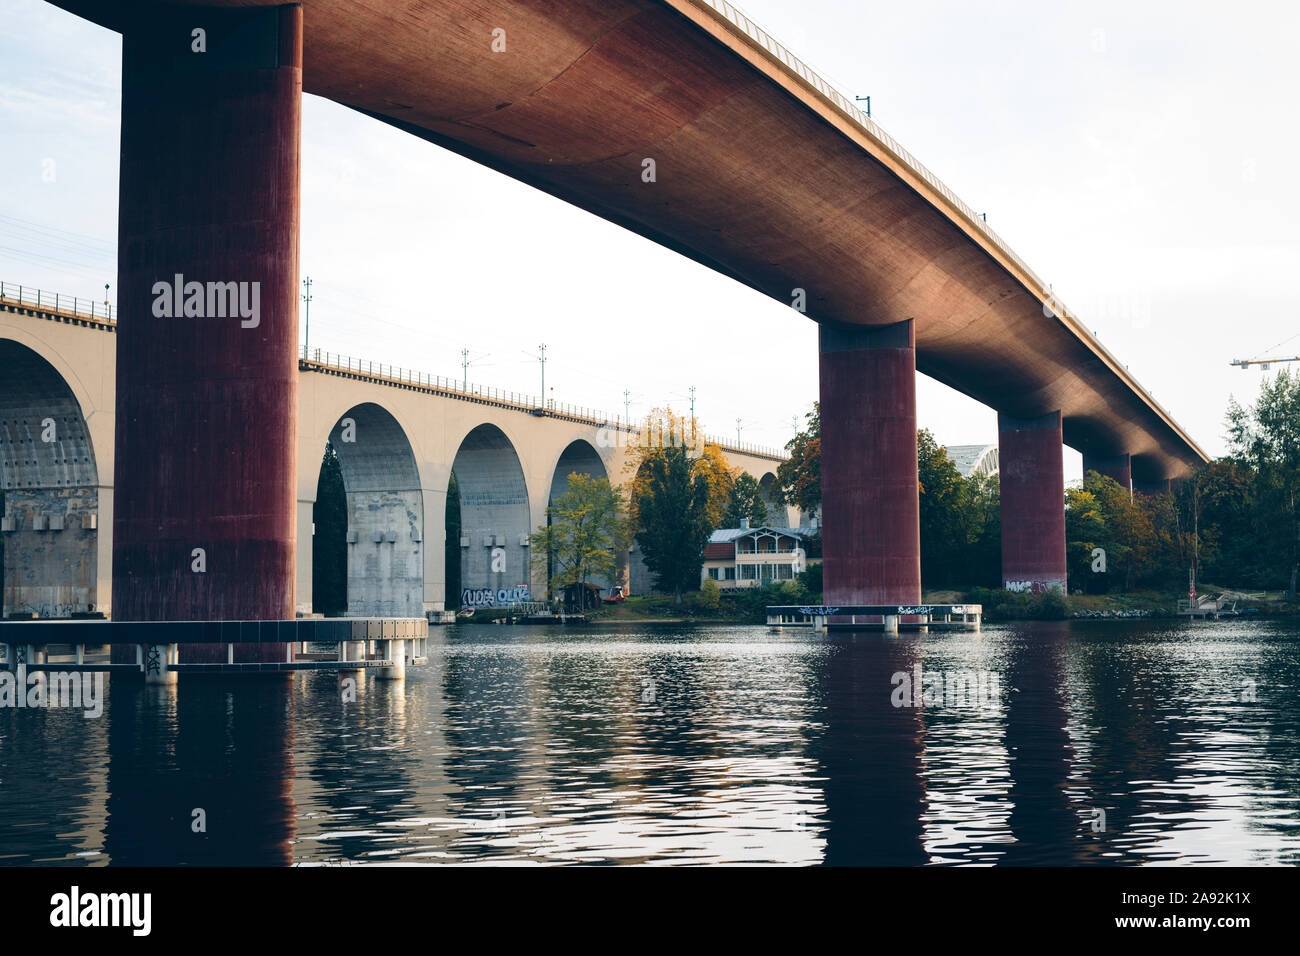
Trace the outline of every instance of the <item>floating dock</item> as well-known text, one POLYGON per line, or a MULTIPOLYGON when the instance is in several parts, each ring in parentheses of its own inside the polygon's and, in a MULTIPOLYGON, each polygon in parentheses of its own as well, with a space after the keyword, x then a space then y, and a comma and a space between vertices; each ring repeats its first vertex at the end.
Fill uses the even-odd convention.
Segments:
POLYGON ((816 633, 823 633, 830 629, 880 629, 891 634, 903 630, 956 629, 981 630, 982 604, 918 604, 911 605, 772 606, 766 608, 768 626, 778 629, 786 627, 811 627, 816 633))
POLYGON ((427 662, 428 621, 423 618, 302 618, 288 621, 121 622, 97 620, 46 620, 0 621, 0 645, 4 650, 4 668, 13 672, 21 664, 29 671, 106 672, 138 675, 150 684, 172 684, 179 674, 289 673, 306 670, 356 671, 375 668, 378 679, 404 680, 406 667, 427 662), (180 662, 181 646, 225 647, 225 662, 180 662), (238 647, 278 645, 284 649, 284 660, 236 661, 238 647), (112 648, 125 646, 133 649, 134 663, 112 663, 112 648), (307 652, 307 644, 335 644, 334 655, 307 652), (109 660, 88 660, 103 657, 107 648, 109 660))

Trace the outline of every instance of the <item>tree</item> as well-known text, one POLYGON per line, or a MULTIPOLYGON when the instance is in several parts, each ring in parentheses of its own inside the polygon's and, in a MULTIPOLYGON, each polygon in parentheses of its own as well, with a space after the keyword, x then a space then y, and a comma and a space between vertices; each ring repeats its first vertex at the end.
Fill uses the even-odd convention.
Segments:
POLYGON ((820 412, 819 403, 814 403, 813 410, 805 416, 808 425, 785 445, 789 457, 779 465, 777 473, 777 483, 779 491, 785 503, 795 506, 808 515, 816 513, 821 505, 820 429, 820 412))
POLYGON ((1266 379, 1254 405, 1243 407, 1230 399, 1227 417, 1231 460, 1254 471, 1260 520, 1255 521, 1255 544, 1288 582, 1289 596, 1294 600, 1300 563, 1300 524, 1296 510, 1300 504, 1300 378, 1283 369, 1270 381, 1266 379))
POLYGON ((964 502, 962 477, 942 446, 938 445, 930 431, 923 428, 917 432, 919 499, 919 515, 922 579, 931 585, 955 583, 955 578, 963 569, 963 558, 966 547, 966 524, 961 513, 964 502))
POLYGON ((759 483, 751 474, 741 472, 735 479, 729 497, 728 507, 720 527, 737 528, 741 526, 742 519, 748 518, 752 527, 765 525, 769 519, 767 507, 759 483))
POLYGON ((549 586, 552 594, 562 593, 571 586, 580 585, 584 590, 592 577, 609 577, 615 572, 617 552, 627 547, 629 537, 623 494, 604 477, 594 478, 588 474, 571 473, 568 477, 568 489, 547 508, 548 523, 530 536, 533 563, 550 569, 549 586))
POLYGON ((643 441, 633 446, 626 468, 633 474, 629 504, 630 516, 645 562, 655 576, 657 589, 672 593, 680 604, 682 592, 698 587, 703 548, 711 532, 724 524, 737 472, 727 464, 718 446, 695 438, 695 425, 665 409, 654 409, 642 426, 643 441))
POLYGON ((1000 483, 997 475, 973 474, 963 479, 961 513, 965 528, 966 546, 961 568, 961 582, 979 586, 1001 587, 1001 559, 1000 483))

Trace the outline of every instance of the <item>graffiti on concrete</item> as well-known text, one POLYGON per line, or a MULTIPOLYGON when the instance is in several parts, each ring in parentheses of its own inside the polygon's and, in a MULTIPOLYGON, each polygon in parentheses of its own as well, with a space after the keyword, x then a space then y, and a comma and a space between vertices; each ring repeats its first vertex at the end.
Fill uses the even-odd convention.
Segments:
POLYGON ((503 607, 531 600, 529 585, 518 585, 513 587, 496 589, 488 588, 462 588, 461 601, 462 607, 503 607))
POLYGON ((1060 592, 1064 590, 1064 582, 1046 582, 1037 580, 1031 581, 1019 581, 1005 580, 1004 589, 1011 592, 1039 594, 1054 591, 1060 592))

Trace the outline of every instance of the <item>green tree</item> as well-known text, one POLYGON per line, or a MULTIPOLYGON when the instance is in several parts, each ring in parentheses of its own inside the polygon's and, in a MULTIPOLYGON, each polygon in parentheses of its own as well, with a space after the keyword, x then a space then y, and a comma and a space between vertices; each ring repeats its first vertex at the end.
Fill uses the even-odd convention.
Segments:
POLYGON ((795 506, 808 515, 819 511, 821 503, 820 425, 820 412, 819 403, 815 403, 812 411, 805 416, 807 421, 807 426, 785 445, 789 457, 779 465, 777 472, 777 485, 785 503, 795 506))
POLYGON ((1288 582, 1288 593, 1294 600, 1300 561, 1300 524, 1297 520, 1297 510, 1300 505, 1300 377, 1283 368, 1271 381, 1265 379, 1255 404, 1243 408, 1233 398, 1228 405, 1227 422, 1231 460, 1254 471, 1257 514, 1253 529, 1255 544, 1280 577, 1288 582))
POLYGON ((753 527, 764 525, 769 521, 768 511, 759 483, 752 475, 742 472, 735 480, 730 493, 727 511, 721 526, 728 528, 740 527, 742 519, 748 518, 753 527))
POLYGON ((571 473, 568 477, 568 489, 547 508, 548 523, 530 536, 533 560, 537 566, 550 569, 549 586, 552 594, 562 593, 572 585, 586 586, 593 577, 610 578, 616 569, 616 553, 628 545, 628 532, 623 494, 604 477, 594 478, 590 474, 571 473))
POLYGON ((646 564, 655 576, 657 590, 672 593, 680 605, 683 591, 692 590, 699 585, 703 547, 716 526, 710 514, 711 492, 708 467, 697 466, 705 459, 692 459, 684 447, 665 447, 645 456, 633 483, 632 504, 638 529, 636 537, 646 564))
POLYGON ((965 546, 963 555, 953 583, 997 587, 1001 586, 1001 546, 1000 487, 998 475, 972 474, 962 480, 960 512, 964 528, 965 546))
POLYGON ((962 476, 928 429, 922 429, 917 432, 919 499, 919 514, 922 580, 930 586, 956 583, 955 578, 964 570, 963 561, 966 548, 966 522, 961 514, 964 501, 962 476))

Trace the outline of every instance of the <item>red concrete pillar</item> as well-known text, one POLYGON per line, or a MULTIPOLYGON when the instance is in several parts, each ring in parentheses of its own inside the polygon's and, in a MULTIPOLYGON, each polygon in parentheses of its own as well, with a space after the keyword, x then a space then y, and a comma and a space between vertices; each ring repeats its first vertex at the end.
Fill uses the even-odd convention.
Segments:
POLYGON ((1127 454, 1115 456, 1103 456, 1084 452, 1083 457, 1083 469, 1085 474, 1089 471, 1095 471, 1104 476, 1111 478, 1132 494, 1133 488, 1131 465, 1131 456, 1127 454))
MULTIPOLYGON (((274 620, 294 617, 298 273, 302 10, 295 6, 235 10, 150 8, 124 29, 119 231, 116 460, 114 511, 113 617, 122 620, 274 620)), ((212 658, 186 647, 181 661, 212 658)), ((275 659, 283 648, 266 646, 266 659, 275 659)))
POLYGON ((1066 563, 1061 413, 1054 412, 1035 418, 1019 419, 999 413, 999 455, 1002 541, 1002 564, 1004 587, 1011 590, 1040 592, 1051 589, 1064 589, 1066 584, 1066 563))
POLYGON ((829 604, 919 603, 921 597, 915 379, 915 336, 911 319, 887 327, 848 329, 823 325, 820 330, 820 395, 824 600, 829 604))

